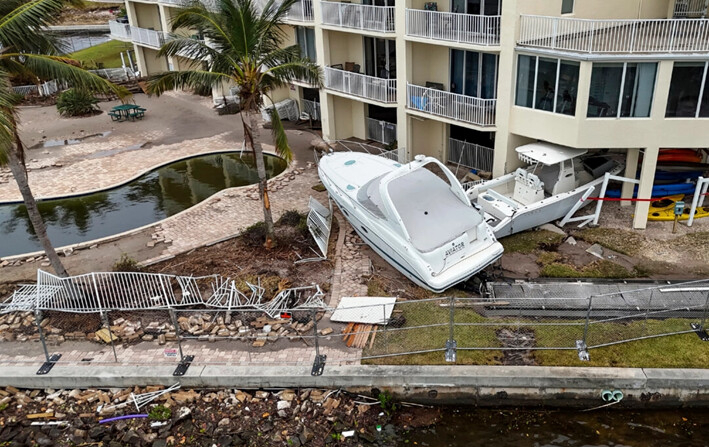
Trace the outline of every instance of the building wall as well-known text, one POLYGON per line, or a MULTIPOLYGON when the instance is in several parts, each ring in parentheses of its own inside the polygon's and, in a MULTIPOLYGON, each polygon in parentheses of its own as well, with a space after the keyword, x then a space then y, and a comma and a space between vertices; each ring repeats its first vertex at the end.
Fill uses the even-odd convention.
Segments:
POLYGON ((158 31, 163 29, 158 5, 154 5, 132 2, 137 20, 137 23, 133 21, 134 26, 147 29, 152 29, 158 31))

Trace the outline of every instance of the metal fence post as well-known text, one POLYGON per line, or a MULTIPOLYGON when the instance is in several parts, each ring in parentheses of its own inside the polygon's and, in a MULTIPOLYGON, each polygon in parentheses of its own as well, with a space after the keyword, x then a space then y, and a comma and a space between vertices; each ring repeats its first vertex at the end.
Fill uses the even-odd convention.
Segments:
POLYGON ((577 340, 576 343, 579 359, 583 361, 587 361, 591 359, 590 358, 588 351, 587 339, 588 335, 588 331, 592 306, 593 294, 589 298, 586 319, 583 332, 583 336, 582 340, 577 340))
POLYGON ((177 338, 178 346, 180 357, 180 362, 184 362, 184 356, 182 347, 181 343, 181 339, 180 328, 176 316, 174 309, 170 308, 169 313, 172 323, 175 328, 176 338, 177 338))
POLYGON ((449 299, 449 337, 445 345, 445 362, 455 363, 457 358, 457 343, 455 339, 454 329, 455 307, 455 299, 452 295, 449 299))
POLYGON ((56 363, 61 357, 61 354, 55 354, 49 355, 43 330, 41 324, 43 318, 40 310, 36 309, 35 312, 35 319, 38 329, 39 334, 46 360, 37 372, 36 375, 44 375, 50 372, 53 367, 56 363))
POLYGON ((326 355, 321 355, 319 348, 319 338, 317 324, 317 309, 312 310, 313 325, 314 335, 315 353, 316 351, 315 360, 311 372, 311 376, 318 376, 322 375, 325 365, 326 359, 326 355))
POLYGON ((385 341, 386 353, 389 354, 389 346, 388 333, 387 328, 388 324, 386 316, 386 305, 382 305, 383 315, 382 323, 384 330, 385 341))
POLYGON ((117 353, 116 350, 113 336, 108 316, 108 312, 102 310, 100 313, 102 319, 104 324, 108 331, 111 345, 114 357, 115 362, 118 363, 117 353))

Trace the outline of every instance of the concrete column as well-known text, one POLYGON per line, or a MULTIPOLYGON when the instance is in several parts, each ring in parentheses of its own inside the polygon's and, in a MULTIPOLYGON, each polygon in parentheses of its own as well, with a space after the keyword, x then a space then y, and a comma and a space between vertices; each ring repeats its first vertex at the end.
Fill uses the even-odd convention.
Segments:
POLYGON ((405 162, 413 158, 411 151, 411 145, 408 140, 410 123, 405 109, 406 105, 406 84, 412 70, 411 51, 411 44, 406 42, 404 38, 406 26, 405 17, 405 12, 407 5, 407 1, 400 1, 395 3, 395 29, 397 33, 396 44, 396 53, 397 57, 396 68, 397 75, 396 79, 397 85, 397 139, 399 151, 399 162, 405 162))
MULTIPOLYGON (((624 177, 633 179, 636 178, 640 148, 628 148, 626 155, 626 160, 624 177)), ((632 198, 634 189, 636 185, 631 183, 623 183, 621 197, 624 198, 632 198)), ((620 202, 622 207, 626 207, 632 204, 629 200, 620 202)))
MULTIPOLYGON (((314 28, 317 63, 322 67, 327 67, 330 63, 330 54, 329 49, 328 32, 321 27, 322 21, 322 14, 321 3, 318 1, 312 1, 314 20, 314 28)), ((321 88, 320 93, 321 120, 323 139, 328 142, 336 140, 336 135, 334 109, 334 105, 332 95, 327 94, 325 90, 321 88)))
MULTIPOLYGON (((659 151, 659 146, 645 147, 640 182, 638 190, 638 199, 649 199, 652 195, 652 190, 659 151)), ((647 224, 647 220, 650 202, 644 201, 640 202, 636 202, 635 213, 633 224, 633 228, 640 229, 645 229, 647 224)))
POLYGON ((493 167, 493 177, 500 176, 514 168, 508 165, 509 159, 516 160, 515 149, 510 141, 511 136, 508 127, 511 112, 514 102, 514 98, 516 75, 516 55, 514 49, 518 31, 519 21, 517 10, 517 0, 504 0, 502 4, 502 14, 500 30, 500 47, 509 50, 500 52, 498 64, 498 80, 496 114, 495 120, 497 129, 495 140, 493 167))

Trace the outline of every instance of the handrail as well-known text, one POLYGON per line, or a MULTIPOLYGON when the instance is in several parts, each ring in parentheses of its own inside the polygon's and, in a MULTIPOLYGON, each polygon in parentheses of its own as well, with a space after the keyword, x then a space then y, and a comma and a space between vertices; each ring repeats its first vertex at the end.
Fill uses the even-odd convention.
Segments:
POLYGON ((395 31, 395 22, 394 17, 395 11, 395 7, 391 6, 382 6, 355 4, 339 2, 321 1, 322 11, 322 23, 326 25, 387 33, 391 33, 395 31))
POLYGON ((396 80, 380 78, 329 67, 324 67, 325 83, 325 88, 385 103, 396 103, 396 80))
POLYGON ((490 16, 411 9, 406 8, 406 35, 428 39, 488 46, 495 46, 500 44, 500 30, 501 16, 490 16))

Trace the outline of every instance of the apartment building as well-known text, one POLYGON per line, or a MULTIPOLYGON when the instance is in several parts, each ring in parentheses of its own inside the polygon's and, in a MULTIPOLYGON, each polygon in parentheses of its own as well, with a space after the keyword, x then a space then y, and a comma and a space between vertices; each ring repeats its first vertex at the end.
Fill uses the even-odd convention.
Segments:
MULTIPOLYGON (((430 2, 422 0, 363 0, 363 4, 320 0, 300 0, 292 9, 287 22, 288 44, 299 43, 304 53, 324 67, 324 89, 318 90, 297 82, 273 99, 291 98, 322 121, 323 137, 329 141, 355 137, 388 143, 397 142, 401 159, 425 154, 468 167, 492 171, 495 177, 521 166, 514 149, 537 140, 592 151, 614 151, 626 157, 625 177, 640 178, 638 198, 650 198, 660 148, 705 148, 709 146, 709 0, 453 0, 430 2)), ((129 24, 112 24, 113 35, 134 42, 140 71, 146 74, 183 67, 187 60, 157 58, 157 49, 169 35, 164 31, 183 0, 127 0, 129 24)), ((637 201, 633 227, 645 228, 649 203, 637 201)), ((623 197, 632 195, 633 184, 624 186, 623 197)))

